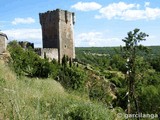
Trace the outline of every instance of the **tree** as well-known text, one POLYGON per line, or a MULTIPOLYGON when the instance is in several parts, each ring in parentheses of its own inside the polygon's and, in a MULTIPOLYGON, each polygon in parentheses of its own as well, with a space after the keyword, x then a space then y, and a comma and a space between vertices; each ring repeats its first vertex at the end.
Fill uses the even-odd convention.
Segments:
POLYGON ((125 46, 121 48, 122 52, 122 56, 126 59, 126 78, 128 86, 128 89, 126 94, 128 97, 128 105, 127 110, 128 114, 132 112, 131 105, 135 105, 134 106, 136 110, 138 114, 139 112, 139 108, 137 98, 135 91, 136 72, 136 63, 137 53, 138 55, 139 51, 143 51, 147 52, 147 48, 141 45, 137 44, 141 42, 141 41, 145 41, 146 39, 146 37, 150 36, 145 33, 141 32, 140 33, 140 29, 137 29, 137 28, 132 31, 128 32, 128 36, 121 40, 124 42, 125 42, 125 46))

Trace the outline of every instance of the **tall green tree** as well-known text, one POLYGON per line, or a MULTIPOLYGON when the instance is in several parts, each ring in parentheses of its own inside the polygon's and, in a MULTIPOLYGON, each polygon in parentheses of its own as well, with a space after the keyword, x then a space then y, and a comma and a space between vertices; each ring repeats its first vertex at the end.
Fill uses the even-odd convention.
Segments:
POLYGON ((145 33, 139 31, 141 30, 136 28, 132 31, 128 32, 128 36, 121 40, 125 43, 125 46, 121 48, 122 52, 122 56, 126 59, 126 78, 128 86, 128 89, 126 94, 128 97, 128 105, 127 109, 128 113, 132 113, 133 112, 132 109, 134 107, 130 105, 134 105, 134 106, 138 114, 139 112, 139 108, 136 94, 135 90, 136 74, 137 74, 136 71, 137 67, 136 60, 139 52, 143 51, 147 52, 147 48, 140 44, 138 44, 142 41, 145 41, 147 36, 150 36, 145 33))

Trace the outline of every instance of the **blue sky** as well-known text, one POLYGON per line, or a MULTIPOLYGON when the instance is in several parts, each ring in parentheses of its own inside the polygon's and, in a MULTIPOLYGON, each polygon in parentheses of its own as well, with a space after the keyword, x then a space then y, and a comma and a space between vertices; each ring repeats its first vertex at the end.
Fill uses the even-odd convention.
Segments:
POLYGON ((39 23, 39 13, 45 12, 49 10, 54 10, 58 8, 70 11, 75 12, 76 18, 76 22, 74 28, 75 46, 82 47, 86 47, 97 46, 101 47, 110 46, 118 46, 123 45, 122 39, 127 36, 127 32, 132 30, 135 28, 139 28, 143 32, 150 34, 146 41, 141 44, 146 45, 160 45, 160 0, 100 0, 43 0, 1 0, 0 9, 0 30, 8 35, 9 41, 15 39, 21 41, 29 41, 34 43, 36 47, 42 47, 42 42, 41 27, 39 23))

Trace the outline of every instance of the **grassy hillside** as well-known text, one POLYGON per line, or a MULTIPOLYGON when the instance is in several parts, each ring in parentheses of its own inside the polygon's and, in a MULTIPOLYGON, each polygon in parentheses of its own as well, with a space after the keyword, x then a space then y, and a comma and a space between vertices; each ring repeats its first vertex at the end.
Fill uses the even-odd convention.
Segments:
MULTIPOLYGON (((69 60, 65 55, 60 66, 56 61, 48 61, 48 59, 42 59, 31 49, 24 50, 14 41, 9 44, 8 48, 11 57, 7 64, 0 60, 0 119, 6 119, 21 120, 25 119, 30 120, 47 120, 51 119, 60 120, 120 120, 116 114, 125 112, 127 107, 127 99, 126 95, 127 89, 127 84, 125 75, 126 71, 126 61, 120 52, 120 48, 76 48, 76 59, 74 62, 69 60)), ((159 87, 160 89, 160 66, 159 62, 160 58, 158 53, 160 47, 151 47, 152 51, 150 54, 137 54, 136 63, 137 67, 136 72, 137 72, 136 79, 136 89, 138 97, 139 108, 142 113, 154 113, 158 114, 160 104, 159 100, 160 94, 159 87), (147 104, 149 104, 150 108, 147 104)), ((133 113, 136 112, 133 106, 133 113)))
POLYGON ((52 79, 48 79, 28 78, 24 77, 20 78, 17 78, 15 74, 9 69, 7 65, 5 65, 3 61, 0 61, 0 119, 24 120, 48 120, 50 119, 63 120, 63 119, 68 120, 112 120, 116 119, 116 116, 114 110, 109 110, 104 106, 99 103, 94 103, 89 100, 89 99, 82 96, 76 96, 75 94, 71 93, 67 93, 61 85, 57 82, 52 79))

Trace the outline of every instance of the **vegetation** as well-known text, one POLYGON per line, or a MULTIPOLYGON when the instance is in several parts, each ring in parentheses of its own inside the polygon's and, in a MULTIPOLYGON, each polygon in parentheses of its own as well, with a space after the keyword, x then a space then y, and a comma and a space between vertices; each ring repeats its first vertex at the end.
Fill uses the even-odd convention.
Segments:
POLYGON ((146 51, 147 49, 147 48, 141 45, 137 45, 142 41, 147 39, 145 39, 148 35, 145 33, 139 32, 139 29, 134 29, 133 33, 132 31, 128 32, 128 36, 124 39, 121 41, 125 42, 125 46, 123 47, 122 48, 122 58, 123 56, 126 60, 126 78, 128 86, 127 87, 127 91, 128 103, 127 108, 128 114, 133 112, 131 108, 132 106, 130 105, 134 103, 135 104, 134 108, 135 107, 137 114, 139 114, 139 104, 137 98, 135 87, 136 86, 138 85, 136 83, 135 85, 137 78, 137 74, 140 74, 138 73, 137 72, 137 66, 138 66, 137 62, 136 58, 137 60, 137 55, 138 51, 142 51, 142 50, 146 51))
POLYGON ((108 120, 121 120, 124 116, 118 119, 117 113, 127 113, 128 108, 128 97, 130 101, 130 105, 131 113, 144 113, 157 114, 160 110, 160 100, 159 102, 160 94, 160 66, 159 62, 160 58, 160 47, 158 46, 145 47, 137 44, 139 41, 144 40, 147 35, 138 31, 140 30, 136 28, 133 32, 129 32, 127 37, 123 40, 126 44, 126 46, 120 47, 106 47, 100 48, 96 47, 86 48, 76 48, 76 59, 72 61, 71 59, 66 56, 63 57, 61 65, 54 61, 50 61, 46 58, 42 59, 36 54, 32 48, 26 49, 22 48, 16 41, 9 42, 8 49, 10 53, 10 59, 7 64, 0 59, 0 119, 7 119, 20 120, 24 119, 31 120, 43 119, 46 120, 50 119, 63 120, 108 120), (147 51, 147 53, 143 51, 147 51))
POLYGON ((115 114, 111 113, 106 107, 98 103, 94 103, 90 101, 86 98, 67 93, 61 85, 57 82, 51 79, 41 79, 31 78, 21 77, 21 79, 17 79, 16 74, 13 73, 5 64, 0 61, 0 115, 0 119, 8 119, 17 120, 17 119, 21 120, 25 119, 30 120, 43 120, 54 119, 58 120, 60 119, 71 120, 80 119, 78 120, 84 119, 107 120, 114 119, 115 115, 115 114))
POLYGON ((9 43, 9 49, 11 57, 11 67, 12 65, 15 71, 19 76, 24 75, 31 77, 37 77, 46 78, 50 76, 55 77, 56 77, 57 72, 57 68, 58 66, 49 62, 48 59, 41 59, 32 49, 28 49, 24 50, 17 42, 18 41, 13 41, 9 43))
MULTIPOLYGON (((117 106, 121 107, 124 111, 127 111, 128 97, 128 92, 127 94, 128 87, 128 83, 125 77, 124 77, 128 69, 126 66, 127 58, 130 57, 137 56, 134 58, 135 80, 135 88, 136 102, 138 103, 139 113, 153 113, 158 114, 160 106, 160 101, 156 100, 160 97, 159 82, 160 74, 159 70, 160 68, 159 63, 160 53, 159 55, 160 47, 158 46, 151 46, 147 47, 147 48, 141 45, 140 46, 136 46, 136 40, 138 42, 144 39, 147 35, 143 33, 138 34, 139 30, 135 28, 135 31, 131 32, 128 33, 129 36, 127 37, 125 43, 128 39, 128 43, 130 46, 129 45, 127 49, 124 48, 128 46, 120 47, 93 48, 94 47, 88 48, 76 48, 77 61, 78 61, 85 65, 89 64, 92 65, 92 69, 99 71, 101 75, 106 77, 105 78, 110 81, 109 82, 115 86, 116 90, 116 92, 114 88, 114 94, 117 98, 111 101, 113 107, 117 107, 117 106), (129 37, 134 38, 134 33, 135 35, 140 38, 136 38, 135 42, 134 39, 129 39, 131 38, 129 37), (134 49, 136 49, 136 54, 134 53, 134 49), (129 42, 133 42, 133 44, 129 44, 129 42)), ((132 113, 136 113, 137 112, 133 98, 131 101, 131 105, 132 113)), ((130 64, 130 68, 134 66, 130 64)), ((128 75, 129 79, 132 77, 128 75)))

